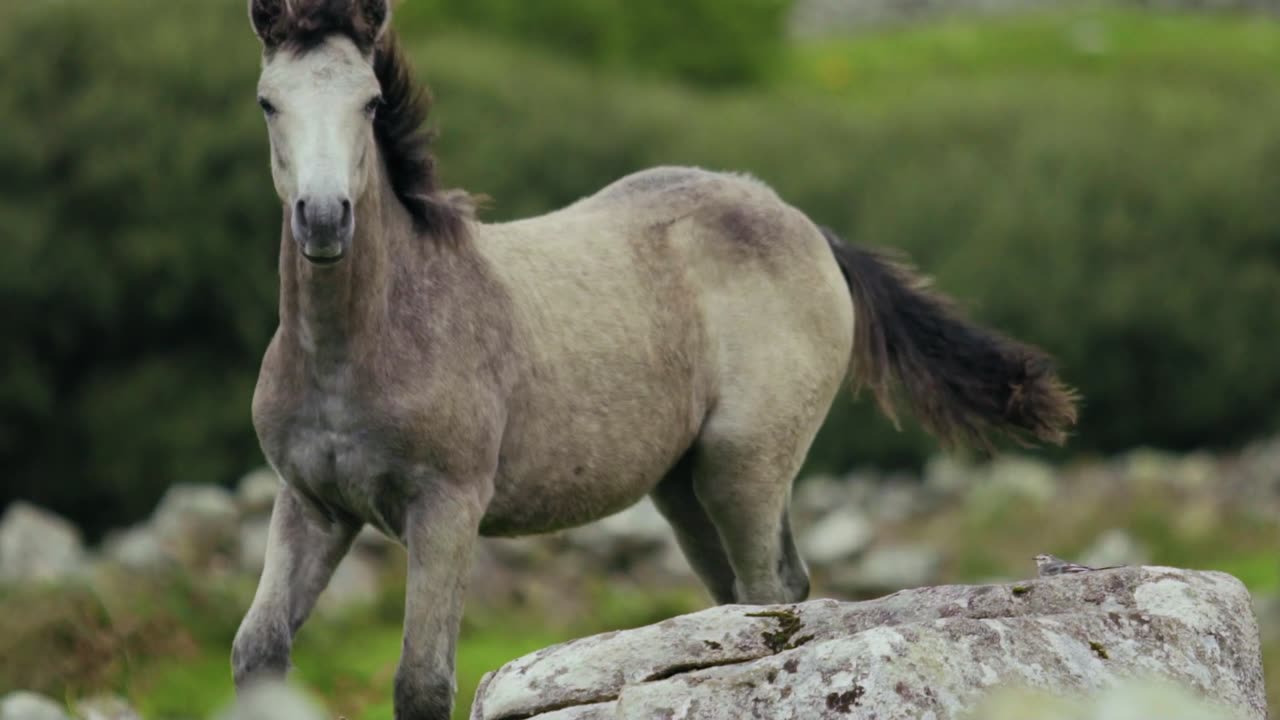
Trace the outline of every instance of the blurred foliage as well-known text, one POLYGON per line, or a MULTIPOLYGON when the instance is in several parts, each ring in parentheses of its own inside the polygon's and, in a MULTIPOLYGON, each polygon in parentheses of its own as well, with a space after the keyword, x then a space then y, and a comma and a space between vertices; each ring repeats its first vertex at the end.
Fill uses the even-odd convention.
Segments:
MULTIPOLYGON (((949 24, 779 52, 772 44, 745 42, 728 18, 741 3, 694 3, 713 23, 678 41, 658 28, 681 23, 655 4, 553 1, 537 10, 488 0, 466 5, 417 2, 400 7, 410 54, 435 91, 444 180, 495 198, 490 220, 545 212, 594 191, 625 173, 664 162, 752 172, 814 218, 858 242, 902 248, 979 318, 1050 350, 1087 400, 1074 450, 1108 451, 1143 443, 1176 448, 1234 444, 1275 426, 1280 385, 1272 310, 1280 303, 1280 137, 1273 128, 1280 109, 1280 28, 1240 19, 1113 13, 1029 18, 977 25, 949 24), (737 49, 758 48, 763 75, 676 51, 720 42, 737 49), (762 76, 758 84, 711 94, 654 77, 655 72, 708 83, 762 76), (565 54, 619 70, 609 75, 568 60, 565 54), (554 49, 515 46, 516 33, 554 49)), ((266 138, 253 99, 259 53, 239 2, 117 0, 109 5, 73 1, 0 6, 0 64, 16 68, 0 91, 0 224, 8 238, 0 285, 6 316, 0 340, 0 462, 7 471, 3 500, 20 495, 69 515, 93 532, 137 518, 170 482, 227 482, 261 460, 248 412, 257 363, 274 327, 279 203, 270 184, 266 138)), ((898 434, 866 404, 840 401, 810 458, 813 469, 912 464, 935 446, 913 429, 898 434)))
POLYGON ((682 0, 678 3, 631 0, 417 0, 400 4, 396 11, 396 26, 407 34, 451 28, 491 34, 512 41, 548 49, 599 68, 622 69, 670 77, 698 85, 723 87, 763 79, 782 57, 785 37, 785 21, 791 0, 682 0))

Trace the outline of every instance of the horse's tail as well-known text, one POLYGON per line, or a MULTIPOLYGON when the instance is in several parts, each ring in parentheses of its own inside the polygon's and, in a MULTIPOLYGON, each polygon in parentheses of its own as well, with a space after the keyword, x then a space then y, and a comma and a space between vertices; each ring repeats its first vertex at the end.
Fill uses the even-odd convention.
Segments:
POLYGON ((928 280, 915 272, 908 264, 885 254, 845 243, 828 228, 821 228, 849 285, 855 312, 852 370, 855 388, 869 387, 882 411, 897 424, 894 404, 895 386, 927 429, 945 442, 970 444, 991 450, 993 433, 1002 433, 1024 444, 1040 441, 1062 444, 1077 417, 1077 393, 1057 378, 1051 358, 1044 352, 966 320, 949 299, 931 289, 928 280))

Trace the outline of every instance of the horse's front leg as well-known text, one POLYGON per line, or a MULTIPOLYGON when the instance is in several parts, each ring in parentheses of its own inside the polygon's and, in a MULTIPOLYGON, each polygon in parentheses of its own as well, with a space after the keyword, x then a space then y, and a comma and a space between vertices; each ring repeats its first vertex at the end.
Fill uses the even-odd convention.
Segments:
POLYGON ((327 518, 305 504, 294 490, 286 486, 279 494, 273 507, 263 572, 253 601, 235 637, 232 655, 233 677, 238 691, 254 680, 283 678, 288 669, 293 637, 311 612, 320 593, 327 585, 337 565, 347 552, 359 528, 359 523, 327 518))
POLYGON ((480 524, 491 490, 491 479, 470 485, 433 481, 412 501, 406 512, 405 537, 408 554, 407 594, 402 658, 395 679, 395 720, 447 720, 451 715, 456 687, 454 672, 455 653, 469 571, 480 524))

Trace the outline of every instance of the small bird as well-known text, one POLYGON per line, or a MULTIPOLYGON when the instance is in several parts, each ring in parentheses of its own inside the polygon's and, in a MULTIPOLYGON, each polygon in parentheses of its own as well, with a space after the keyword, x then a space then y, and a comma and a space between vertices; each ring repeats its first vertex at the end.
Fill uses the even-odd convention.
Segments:
POLYGON ((1035 558, 1039 577, 1045 577, 1113 569, 1120 566, 1112 566, 1101 568, 1095 568, 1071 562, 1050 554, 1037 554, 1035 558))

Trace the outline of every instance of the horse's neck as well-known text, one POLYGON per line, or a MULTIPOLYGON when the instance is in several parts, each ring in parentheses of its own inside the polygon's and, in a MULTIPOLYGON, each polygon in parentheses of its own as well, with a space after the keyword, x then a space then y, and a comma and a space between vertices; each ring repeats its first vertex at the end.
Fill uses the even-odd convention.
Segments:
POLYGON ((417 262, 419 254, 411 247, 412 225, 407 213, 392 194, 388 183, 380 182, 366 193, 356 206, 356 229, 347 258, 332 267, 315 266, 303 256, 285 220, 280 256, 280 320, 282 336, 313 361, 314 370, 330 372, 346 367, 360 356, 364 347, 376 345, 381 334, 390 330, 389 300, 398 277, 405 276, 398 264, 417 262))

